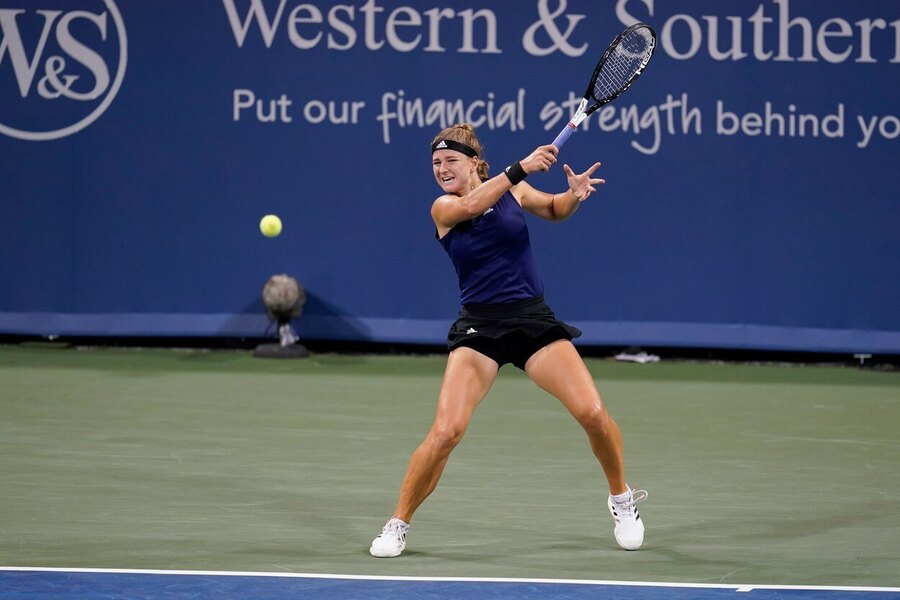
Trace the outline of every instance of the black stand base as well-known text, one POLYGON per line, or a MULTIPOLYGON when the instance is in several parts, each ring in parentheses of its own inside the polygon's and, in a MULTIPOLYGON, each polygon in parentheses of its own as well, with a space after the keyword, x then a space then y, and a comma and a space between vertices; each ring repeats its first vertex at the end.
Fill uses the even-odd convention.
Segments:
POLYGON ((310 354, 309 350, 301 344, 296 343, 285 346, 278 343, 259 344, 253 351, 253 356, 260 358, 271 358, 292 359, 307 358, 310 354))

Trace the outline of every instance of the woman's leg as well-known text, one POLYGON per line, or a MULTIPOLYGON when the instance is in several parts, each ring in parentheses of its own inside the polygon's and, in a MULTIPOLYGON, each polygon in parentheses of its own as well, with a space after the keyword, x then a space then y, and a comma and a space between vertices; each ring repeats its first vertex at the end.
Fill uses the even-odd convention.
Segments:
POLYGON ((450 353, 439 397, 436 418, 427 436, 411 457, 393 516, 384 527, 381 534, 373 540, 370 552, 375 557, 386 558, 399 556, 405 548, 407 531, 414 512, 436 487, 451 452, 460 441, 477 406, 487 393, 496 377, 499 368, 497 362, 470 348, 462 347, 454 350, 450 353))
POLYGON ((535 383, 559 399, 586 431, 594 454, 598 459, 606 476, 610 491, 607 506, 615 521, 614 533, 618 544, 626 550, 636 550, 643 544, 644 526, 639 513, 635 505, 648 495, 642 490, 632 493, 625 482, 622 437, 619 427, 606 410, 589 371, 572 343, 566 340, 558 340, 542 348, 529 358, 525 366, 526 372, 535 383))
POLYGON ((566 340, 558 340, 540 349, 526 361, 525 371, 537 385, 559 399, 587 433, 593 453, 598 459, 607 478, 611 495, 616 495, 627 491, 624 472, 622 435, 618 426, 605 408, 592 376, 572 343, 566 340))
POLYGON ((411 456, 393 516, 409 523, 416 510, 435 488, 452 451, 463 437, 475 409, 490 389, 498 373, 498 366, 495 361, 470 348, 460 347, 450 353, 439 396, 436 418, 425 439, 411 456))

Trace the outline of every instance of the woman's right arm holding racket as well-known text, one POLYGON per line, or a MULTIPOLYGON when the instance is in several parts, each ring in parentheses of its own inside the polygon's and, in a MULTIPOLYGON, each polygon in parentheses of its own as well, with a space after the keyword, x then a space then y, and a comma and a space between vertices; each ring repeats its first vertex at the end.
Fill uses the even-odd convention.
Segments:
MULTIPOLYGON (((432 206, 431 215, 440 233, 451 228, 458 223, 477 217, 494 205, 505 192, 512 189, 515 196, 515 189, 527 184, 523 181, 514 185, 505 171, 485 181, 464 195, 446 194, 436 199, 432 206)), ((526 175, 540 171, 548 171, 556 161, 557 148, 548 144, 537 148, 525 158, 517 162, 526 175)))

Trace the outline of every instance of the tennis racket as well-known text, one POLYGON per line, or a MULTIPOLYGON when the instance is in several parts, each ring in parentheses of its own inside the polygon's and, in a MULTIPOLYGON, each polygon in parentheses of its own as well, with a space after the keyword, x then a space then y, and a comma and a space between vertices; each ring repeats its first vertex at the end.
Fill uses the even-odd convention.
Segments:
POLYGON ((577 110, 570 120, 552 143, 559 150, 585 118, 601 107, 618 97, 633 84, 642 73, 652 57, 656 44, 656 31, 645 23, 637 23, 630 26, 614 39, 599 60, 593 72, 590 82, 577 110))

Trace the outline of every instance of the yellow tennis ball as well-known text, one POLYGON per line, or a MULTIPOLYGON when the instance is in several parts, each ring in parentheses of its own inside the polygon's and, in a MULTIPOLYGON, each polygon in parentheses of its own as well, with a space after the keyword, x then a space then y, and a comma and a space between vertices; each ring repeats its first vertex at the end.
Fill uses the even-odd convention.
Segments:
POLYGON ((278 216, 269 214, 271 215, 265 215, 261 220, 259 224, 260 230, 265 237, 276 237, 282 232, 282 222, 278 216))

